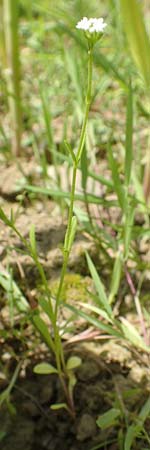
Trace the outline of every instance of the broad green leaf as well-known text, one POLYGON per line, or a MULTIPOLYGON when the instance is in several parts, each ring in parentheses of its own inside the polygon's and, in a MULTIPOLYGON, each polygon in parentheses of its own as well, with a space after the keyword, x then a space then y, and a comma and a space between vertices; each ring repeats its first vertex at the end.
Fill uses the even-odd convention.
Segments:
POLYGON ((126 123, 126 133, 125 152, 125 182, 128 187, 130 182, 131 171, 133 156, 132 140, 133 136, 133 101, 132 88, 131 83, 129 87, 127 106, 126 123))
POLYGON ((37 364, 34 368, 34 373, 39 374, 44 374, 42 375, 49 374, 58 373, 57 369, 55 367, 48 363, 43 363, 45 362, 37 364))
POLYGON ((86 256, 89 269, 95 285, 95 287, 97 291, 101 306, 103 305, 105 311, 107 311, 108 315, 111 316, 112 316, 112 311, 111 307, 108 302, 107 296, 106 295, 104 286, 100 279, 100 278, 94 265, 90 257, 86 251, 86 256))
POLYGON ((114 157, 111 145, 109 142, 108 147, 108 159, 110 168, 112 173, 112 177, 113 181, 114 189, 118 198, 118 201, 121 208, 124 212, 125 206, 125 192, 122 185, 119 175, 118 169, 118 165, 114 157))
POLYGON ((111 408, 110 410, 103 414, 99 416, 96 422, 97 426, 101 428, 101 429, 105 429, 114 425, 116 421, 116 419, 120 416, 121 412, 119 409, 111 408))
POLYGON ((146 85, 148 88, 150 85, 150 40, 145 26, 141 4, 138 0, 120 0, 121 10, 123 18, 125 31, 126 31, 127 38, 130 50, 137 66, 143 77, 146 85))
POLYGON ((67 370, 72 370, 80 366, 82 362, 81 358, 76 356, 71 356, 67 361, 67 362, 66 366, 67 370))

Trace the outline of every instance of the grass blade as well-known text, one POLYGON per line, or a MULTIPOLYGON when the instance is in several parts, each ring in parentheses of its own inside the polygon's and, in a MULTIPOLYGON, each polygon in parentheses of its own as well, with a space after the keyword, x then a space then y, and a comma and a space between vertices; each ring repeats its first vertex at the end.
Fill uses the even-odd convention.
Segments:
POLYGON ((124 22, 124 26, 126 33, 130 49, 135 62, 143 77, 146 85, 148 88, 150 85, 150 41, 145 25, 143 18, 142 9, 139 1, 135 0, 120 0, 121 9, 124 22))
POLYGON ((127 106, 126 126, 126 136, 125 151, 126 149, 125 158, 125 182, 128 187, 130 182, 131 171, 133 156, 132 142, 133 132, 133 101, 132 88, 131 83, 129 87, 127 106))
POLYGON ((88 266, 96 288, 99 298, 101 306, 102 304, 103 306, 105 311, 107 311, 108 315, 111 316, 112 316, 112 310, 110 306, 106 295, 104 286, 100 279, 100 278, 94 265, 91 259, 88 254, 87 252, 86 255, 88 266))

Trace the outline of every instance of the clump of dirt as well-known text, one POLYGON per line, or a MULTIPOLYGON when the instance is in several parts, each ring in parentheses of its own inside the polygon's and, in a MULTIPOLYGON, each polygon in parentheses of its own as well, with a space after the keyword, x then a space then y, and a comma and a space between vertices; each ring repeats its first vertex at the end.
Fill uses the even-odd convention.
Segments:
MULTIPOLYGON (((100 448, 103 450, 119 450, 118 433, 125 430, 127 416, 129 422, 133 419, 132 412, 138 412, 146 400, 147 396, 147 392, 143 395, 142 384, 137 384, 130 377, 130 369, 112 361, 108 363, 101 357, 99 357, 87 351, 81 345, 81 348, 75 349, 73 354, 78 354, 82 359, 82 364, 76 371, 77 382, 74 391, 74 398, 76 414, 74 421, 65 410, 55 412, 50 409, 50 405, 54 403, 60 403, 64 401, 64 396, 58 379, 53 375, 40 376, 33 373, 33 366, 29 365, 24 378, 19 378, 15 387, 11 395, 11 402, 15 408, 16 414, 11 414, 5 406, 1 411, 0 414, 1 432, 4 434, 1 443, 1 450, 55 450, 59 449, 72 450, 92 450, 100 448), (107 429, 103 430, 99 428, 96 423, 97 417, 107 411, 114 406, 121 409, 121 420, 107 429)), ((145 447, 145 440, 141 438, 136 440, 135 444, 132 449, 137 450, 145 447)), ((147 421, 147 429, 150 425, 147 421)))

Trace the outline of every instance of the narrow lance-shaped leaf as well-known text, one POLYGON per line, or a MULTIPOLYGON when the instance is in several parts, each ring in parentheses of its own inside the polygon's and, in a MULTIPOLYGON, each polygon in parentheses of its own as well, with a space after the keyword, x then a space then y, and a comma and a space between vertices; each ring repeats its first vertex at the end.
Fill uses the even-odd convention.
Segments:
POLYGON ((37 255, 36 243, 35 232, 35 227, 33 223, 30 228, 29 237, 30 235, 30 242, 33 255, 35 258, 37 255))
POLYGON ((133 205, 129 205, 126 211, 126 213, 124 227, 124 259, 127 260, 130 248, 130 244, 132 236, 133 226, 134 217, 135 213, 135 209, 133 205))
POLYGON ((76 315, 80 316, 86 320, 89 323, 93 325, 97 328, 101 330, 109 335, 113 336, 117 338, 121 338, 123 337, 123 333, 122 333, 111 326, 104 323, 101 320, 91 316, 92 315, 89 315, 84 312, 83 311, 76 308, 71 305, 66 305, 68 309, 75 313, 76 315))
POLYGON ((69 233, 68 235, 68 231, 65 238, 64 250, 70 252, 74 239, 77 227, 77 220, 76 216, 73 216, 72 219, 71 224, 71 228, 69 233))
POLYGON ((104 286, 100 279, 100 278, 92 261, 87 252, 86 255, 86 256, 89 269, 92 277, 100 300, 100 303, 101 307, 103 305, 105 311, 107 311, 108 315, 111 316, 112 316, 112 310, 110 306, 106 295, 104 286))
POLYGON ((122 322, 121 327, 124 335, 126 339, 130 341, 132 344, 133 345, 137 347, 135 348, 139 348, 144 350, 150 353, 150 347, 147 346, 144 342, 142 338, 135 327, 126 319, 122 317, 121 320, 122 322))
POLYGON ((138 0, 120 0, 121 9, 124 23, 124 25, 130 50, 137 66, 141 73, 144 79, 146 86, 149 87, 150 85, 150 41, 145 25, 141 5, 138 0))
POLYGON ((42 336, 45 342, 49 348, 53 351, 55 351, 54 347, 54 343, 50 335, 50 333, 46 324, 41 317, 40 318, 38 314, 35 314, 32 319, 34 324, 42 336))
POLYGON ((150 396, 146 401, 142 408, 141 409, 140 414, 139 412, 139 417, 141 422, 144 423, 148 416, 149 418, 150 414, 150 396))
POLYGON ((135 438, 137 434, 138 426, 136 425, 133 425, 129 426, 125 437, 125 441, 124 450, 130 450, 135 438))
POLYGON ((125 153, 125 181, 127 186, 128 186, 130 181, 131 171, 133 156, 132 142, 133 132, 133 100, 132 87, 130 83, 127 103, 126 128, 126 134, 125 153))
POLYGON ((122 266, 122 262, 120 253, 118 253, 117 257, 116 257, 113 269, 113 273, 112 274, 110 290, 109 301, 110 305, 113 302, 114 298, 118 292, 119 287, 120 283, 121 275, 122 266))
POLYGON ((118 198, 118 201, 121 208, 123 211, 125 208, 125 193, 122 186, 121 181, 119 176, 118 165, 115 159, 112 150, 110 142, 108 145, 108 158, 109 164, 112 174, 113 183, 114 185, 114 189, 118 198))
POLYGON ((85 191, 87 182, 88 174, 88 165, 87 150, 85 144, 83 150, 81 157, 81 169, 82 183, 82 187, 85 191))

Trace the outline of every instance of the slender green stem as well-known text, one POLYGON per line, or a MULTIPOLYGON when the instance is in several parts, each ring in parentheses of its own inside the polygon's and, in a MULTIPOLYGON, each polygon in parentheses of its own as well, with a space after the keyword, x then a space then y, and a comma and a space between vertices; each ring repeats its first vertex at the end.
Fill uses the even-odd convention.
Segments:
POLYGON ((92 47, 89 46, 88 55, 88 81, 87 88, 86 103, 85 112, 79 143, 77 153, 75 159, 73 159, 73 169, 71 191, 71 197, 69 209, 68 222, 65 238, 64 249, 63 254, 64 256, 59 285, 56 298, 55 311, 55 325, 54 329, 55 343, 55 347, 57 350, 57 364, 59 363, 60 368, 60 359, 62 363, 65 371, 65 363, 63 354, 63 350, 61 344, 61 339, 59 334, 59 330, 57 324, 57 315, 60 302, 63 284, 67 268, 68 260, 69 256, 69 252, 68 248, 72 222, 74 203, 75 196, 76 180, 78 166, 80 162, 81 157, 84 146, 86 135, 86 131, 87 125, 90 106, 91 100, 92 76, 92 47))
POLYGON ((86 105, 85 114, 82 127, 76 159, 74 162, 73 167, 72 181, 71 192, 71 198, 69 210, 68 223, 65 240, 64 256, 63 263, 58 290, 56 300, 55 314, 57 315, 63 283, 67 267, 68 260, 69 256, 68 247, 69 238, 71 230, 71 225, 73 214, 74 202, 76 183, 76 178, 78 166, 80 161, 85 141, 87 124, 89 112, 91 99, 92 74, 92 49, 89 49, 88 54, 88 81, 86 101, 86 105))
POLYGON ((16 156, 20 156, 21 142, 21 114, 22 116, 21 107, 20 79, 20 71, 19 48, 18 25, 18 20, 19 0, 3 0, 3 22, 5 42, 6 56, 7 67, 7 71, 5 71, 8 93, 9 106, 11 119, 11 127, 12 135, 11 139, 12 149, 12 153, 16 156))

